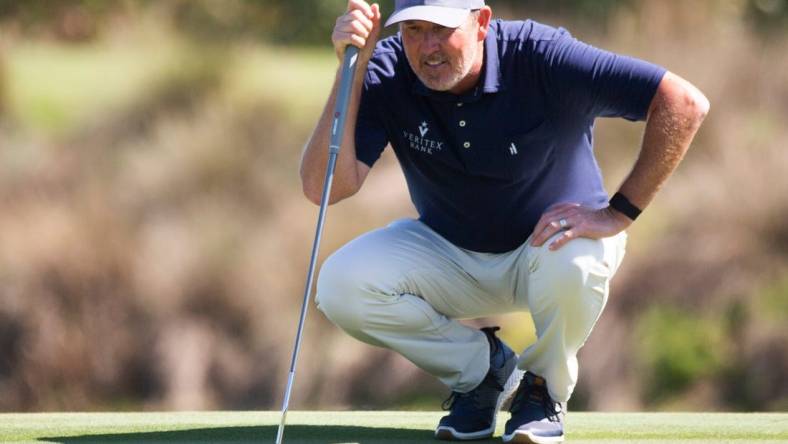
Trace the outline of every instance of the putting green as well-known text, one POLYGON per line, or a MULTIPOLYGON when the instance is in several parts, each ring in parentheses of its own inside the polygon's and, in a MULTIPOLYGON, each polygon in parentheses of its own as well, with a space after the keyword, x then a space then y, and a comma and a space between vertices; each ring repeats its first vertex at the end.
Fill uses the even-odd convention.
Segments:
MULTIPOLYGON (((153 412, 149 413, 68 413, 0 414, 0 442, 101 443, 196 443, 270 443, 274 442, 279 420, 279 412, 153 412)), ((741 414, 707 413, 570 413, 567 419, 567 443, 722 443, 729 442, 788 443, 788 413, 763 413, 741 414)), ((351 443, 364 444, 387 443, 434 443, 431 431, 442 412, 402 412, 376 411, 372 412, 289 412, 284 442, 289 444, 302 443, 351 443)), ((502 414, 496 435, 500 437, 507 414, 502 414)), ((476 443, 502 442, 497 438, 476 443)))

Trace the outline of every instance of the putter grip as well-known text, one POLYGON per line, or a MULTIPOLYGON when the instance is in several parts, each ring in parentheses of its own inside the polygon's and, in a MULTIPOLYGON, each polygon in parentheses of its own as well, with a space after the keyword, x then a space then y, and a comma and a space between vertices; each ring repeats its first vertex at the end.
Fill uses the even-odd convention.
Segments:
POLYGON ((330 153, 338 154, 341 144, 350 97, 356 66, 358 51, 357 47, 349 45, 346 49, 342 67, 339 89, 335 105, 334 119, 332 125, 329 149, 330 153))

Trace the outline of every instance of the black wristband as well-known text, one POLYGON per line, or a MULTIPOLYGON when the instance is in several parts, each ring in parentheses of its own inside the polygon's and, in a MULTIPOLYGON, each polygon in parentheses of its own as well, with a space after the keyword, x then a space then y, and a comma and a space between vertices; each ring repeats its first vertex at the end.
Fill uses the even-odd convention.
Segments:
POLYGON ((619 212, 625 215, 629 218, 634 221, 641 214, 642 210, 637 207, 630 202, 622 193, 616 192, 609 202, 610 207, 619 212))

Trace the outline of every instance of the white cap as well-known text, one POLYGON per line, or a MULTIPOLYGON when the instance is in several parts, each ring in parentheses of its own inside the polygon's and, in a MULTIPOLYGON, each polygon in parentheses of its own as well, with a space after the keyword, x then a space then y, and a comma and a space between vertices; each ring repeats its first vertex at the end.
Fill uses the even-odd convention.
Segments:
POLYGON ((389 18, 384 25, 387 26, 404 21, 413 20, 420 20, 434 23, 451 28, 456 28, 462 25, 467 18, 471 10, 480 9, 485 5, 484 0, 396 0, 394 13, 389 18))

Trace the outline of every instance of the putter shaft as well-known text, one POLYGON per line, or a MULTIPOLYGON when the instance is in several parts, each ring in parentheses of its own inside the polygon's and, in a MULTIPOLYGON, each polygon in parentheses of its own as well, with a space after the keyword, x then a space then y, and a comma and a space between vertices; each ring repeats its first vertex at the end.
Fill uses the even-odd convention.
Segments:
POLYGON ((337 157, 340 149, 344 130, 346 114, 350 98, 352 83, 355 72, 358 48, 348 45, 343 62, 339 90, 336 101, 329 148, 329 154, 317 225, 303 298, 301 311, 290 368, 287 385, 284 397, 281 418, 276 440, 276 444, 282 444, 287 411, 294 381, 298 355, 301 347, 303 332, 319 249, 320 242, 326 215, 337 157))

